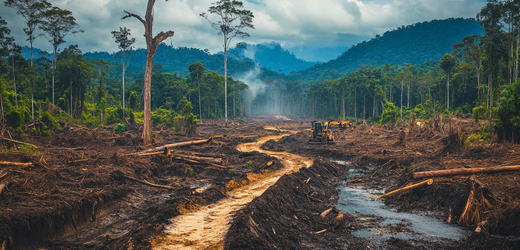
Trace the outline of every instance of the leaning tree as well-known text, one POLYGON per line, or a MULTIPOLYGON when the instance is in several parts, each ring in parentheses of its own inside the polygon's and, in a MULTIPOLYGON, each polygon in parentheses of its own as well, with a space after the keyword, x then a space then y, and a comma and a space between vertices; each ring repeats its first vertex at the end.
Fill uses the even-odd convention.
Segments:
MULTIPOLYGON (((200 15, 208 21, 214 29, 219 30, 218 35, 223 35, 224 41, 223 47, 224 49, 224 59, 225 99, 225 113, 226 125, 227 123, 227 57, 227 53, 230 48, 231 40, 236 37, 246 38, 250 35, 242 30, 249 29, 254 29, 254 25, 252 23, 254 16, 252 12, 244 9, 242 2, 234 0, 221 0, 214 3, 209 7, 208 12, 211 14, 217 14, 221 20, 216 22, 211 22, 208 17, 208 13, 201 13, 200 15)), ((236 47, 245 48, 239 42, 236 47)))
POLYGON ((147 8, 144 20, 141 16, 131 13, 125 10, 124 11, 127 15, 121 18, 124 19, 133 17, 139 20, 145 27, 145 36, 147 48, 147 57, 145 70, 144 87, 144 114, 143 137, 143 143, 146 144, 150 143, 151 137, 151 83, 153 64, 154 56, 159 44, 167 38, 174 35, 174 31, 161 32, 154 37, 152 32, 153 20, 153 8, 156 0, 148 0, 147 8))

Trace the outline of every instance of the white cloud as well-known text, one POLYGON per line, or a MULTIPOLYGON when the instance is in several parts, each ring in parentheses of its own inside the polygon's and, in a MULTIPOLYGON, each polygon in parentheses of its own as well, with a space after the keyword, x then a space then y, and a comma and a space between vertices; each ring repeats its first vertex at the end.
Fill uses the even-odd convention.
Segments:
MULTIPOLYGON (((320 1, 312 0, 252 0, 244 2, 244 6, 255 14, 254 24, 257 29, 249 31, 251 38, 233 40, 232 44, 243 41, 251 44, 274 41, 286 46, 307 45, 316 46, 334 41, 341 42, 337 38, 337 33, 357 35, 368 38, 399 26, 436 19, 443 19, 451 17, 475 17, 485 3, 485 0, 326 0, 320 1)), ((137 0, 50 0, 51 4, 71 11, 85 33, 67 37, 67 43, 62 48, 71 44, 79 44, 82 51, 116 51, 117 47, 110 33, 120 27, 126 27, 132 30, 132 36, 136 38, 136 47, 145 47, 143 26, 136 18, 121 19, 124 15, 123 10, 144 16, 147 1, 137 0)), ((171 0, 167 1, 157 0, 154 10, 154 33, 173 29, 175 36, 164 42, 183 47, 208 48, 213 54, 222 50, 222 37, 217 37, 217 32, 199 14, 206 11, 214 0, 171 0)), ((4 7, 2 2, 0 14, 7 22, 18 43, 28 45, 22 29, 25 27, 24 20, 11 8, 4 7)), ((36 40, 35 47, 50 50, 50 44, 42 38, 36 40)), ((215 15, 211 20, 217 20, 215 15)))

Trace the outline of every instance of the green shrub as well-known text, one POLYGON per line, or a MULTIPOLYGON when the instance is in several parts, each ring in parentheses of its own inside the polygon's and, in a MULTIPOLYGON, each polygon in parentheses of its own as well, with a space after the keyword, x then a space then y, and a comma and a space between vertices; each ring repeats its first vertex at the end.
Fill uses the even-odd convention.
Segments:
POLYGON ((30 154, 34 153, 36 154, 40 153, 40 152, 36 150, 36 147, 29 145, 23 145, 21 146, 20 146, 18 151, 22 153, 26 153, 30 154))
POLYGON ((247 170, 248 169, 251 169, 252 167, 252 161, 248 161, 246 165, 247 170))
POLYGON ((54 127, 55 125, 55 120, 49 112, 45 111, 42 113, 41 120, 46 126, 49 126, 54 127))
POLYGON ((125 125, 120 123, 118 124, 114 127, 114 131, 118 132, 125 131, 126 129, 125 125))
POLYGON ((235 174, 233 167, 232 169, 231 167, 228 171, 228 173, 229 177, 233 177, 235 174))
POLYGON ((175 132, 179 132, 181 131, 182 123, 181 125, 182 121, 182 118, 179 116, 178 116, 174 118, 174 130, 175 132))
POLYGON ((6 124, 14 129, 20 128, 22 126, 24 119, 24 115, 16 110, 14 109, 9 112, 5 114, 5 116, 6 124))
POLYGON ((398 121, 400 114, 400 109, 397 107, 396 107, 394 103, 390 102, 387 101, 385 105, 385 109, 381 117, 380 124, 386 124, 390 123, 394 124, 398 121))
POLYGON ((67 112, 68 108, 68 102, 65 98, 61 97, 57 100, 56 106, 60 107, 63 111, 67 112))
POLYGON ((45 137, 49 136, 51 135, 48 129, 48 126, 44 126, 42 130, 41 128, 40 135, 40 136, 45 137))
POLYGON ((187 169, 187 173, 189 176, 193 176, 194 175, 194 171, 193 168, 189 167, 187 169))

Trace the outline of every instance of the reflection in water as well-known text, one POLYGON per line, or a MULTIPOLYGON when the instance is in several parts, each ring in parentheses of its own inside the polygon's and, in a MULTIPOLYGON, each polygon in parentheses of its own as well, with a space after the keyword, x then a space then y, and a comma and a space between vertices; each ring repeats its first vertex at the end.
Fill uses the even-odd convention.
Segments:
MULTIPOLYGON (((369 215, 377 215, 386 219, 378 225, 382 227, 388 225, 404 224, 412 232, 403 232, 393 233, 384 228, 369 228, 353 232, 354 235, 371 239, 373 246, 378 246, 382 245, 384 241, 390 237, 393 237, 405 240, 414 239, 420 239, 432 241, 443 239, 459 240, 470 234, 471 232, 456 225, 450 224, 440 220, 422 215, 407 213, 399 213, 392 211, 380 200, 374 199, 373 194, 381 195, 382 191, 341 186, 339 188, 340 197, 338 203, 337 208, 350 213, 369 215), (378 232, 383 232, 382 236, 378 232)), ((354 171, 350 172, 361 176, 364 173, 354 171)), ((351 177, 354 179, 358 177, 351 177)))

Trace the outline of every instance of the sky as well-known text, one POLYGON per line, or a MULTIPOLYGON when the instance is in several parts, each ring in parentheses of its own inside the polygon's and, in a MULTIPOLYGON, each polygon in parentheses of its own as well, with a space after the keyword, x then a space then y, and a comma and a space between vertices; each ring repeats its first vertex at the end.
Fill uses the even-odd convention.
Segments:
MULTIPOLYGON (((250 44, 277 42, 290 51, 296 51, 305 48, 319 48, 351 46, 361 41, 369 39, 390 29, 419 22, 455 17, 474 18, 487 1, 483 0, 307 0, 243 0, 245 8, 252 11, 254 15, 253 23, 256 29, 246 31, 251 35, 248 39, 236 38, 231 43, 246 42, 250 44)), ((114 52, 118 50, 117 46, 110 32, 125 26, 131 30, 132 37, 136 38, 135 48, 145 48, 144 27, 136 18, 120 19, 125 15, 124 10, 137 14, 144 18, 147 1, 141 0, 47 0, 54 6, 70 10, 80 26, 86 32, 66 37, 66 44, 62 45, 61 50, 71 44, 78 44, 82 52, 95 51, 103 51, 114 52)), ((223 50, 223 39, 200 14, 207 11, 215 0, 157 0, 154 9, 154 34, 169 30, 175 31, 175 35, 164 42, 175 47, 187 47, 207 49, 213 54, 223 50)), ((29 45, 23 30, 25 23, 23 18, 16 14, 16 9, 5 7, 2 0, 0 8, 0 16, 8 22, 7 26, 19 45, 29 45)), ((38 38, 33 46, 50 52, 53 46, 44 38, 38 38)), ((211 21, 217 21, 219 17, 209 15, 211 21)))

